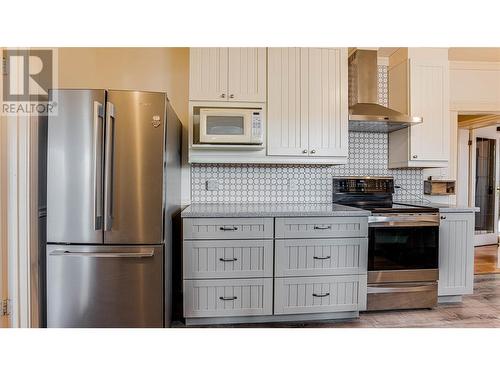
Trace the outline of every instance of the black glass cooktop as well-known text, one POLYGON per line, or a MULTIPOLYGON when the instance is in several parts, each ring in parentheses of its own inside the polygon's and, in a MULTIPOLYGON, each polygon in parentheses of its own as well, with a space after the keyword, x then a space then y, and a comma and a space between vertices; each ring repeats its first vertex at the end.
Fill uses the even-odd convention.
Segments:
POLYGON ((431 213, 438 212, 439 209, 431 207, 427 207, 423 204, 422 206, 412 205, 401 203, 394 203, 390 202, 386 203, 376 202, 350 202, 348 203, 342 203, 342 204, 364 209, 371 211, 375 213, 389 212, 394 213, 431 213))

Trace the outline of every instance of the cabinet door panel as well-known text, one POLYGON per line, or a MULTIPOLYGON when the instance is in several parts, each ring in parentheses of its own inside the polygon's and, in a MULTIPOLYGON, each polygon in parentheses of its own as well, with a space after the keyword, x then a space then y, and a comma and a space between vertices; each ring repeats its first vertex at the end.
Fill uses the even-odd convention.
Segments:
POLYGON ((306 70, 308 78, 308 86, 301 89, 308 90, 307 100, 309 152, 310 156, 347 156, 348 132, 347 74, 347 51, 342 49, 310 48, 303 50, 307 63, 306 70))
POLYGON ((308 128, 304 110, 301 114, 301 57, 300 48, 268 48, 268 154, 285 156, 290 155, 307 155, 308 149, 308 128))
POLYGON ((440 227, 439 260, 439 271, 438 296, 472 294, 473 290, 474 266, 474 248, 473 244, 474 226, 474 213, 443 213, 440 227))
POLYGON ((275 278, 274 305, 274 315, 348 311, 366 310, 366 291, 367 279, 366 275, 344 275, 342 276, 291 277, 281 278, 275 278))
POLYGON ((229 48, 229 72, 228 95, 229 101, 266 102, 266 48, 229 48))
POLYGON ((184 317, 188 318, 203 317, 241 316, 272 315, 273 303, 273 278, 256 278, 254 279, 230 279, 208 280, 184 280, 184 317))
POLYGON ((412 115, 423 117, 423 123, 410 128, 411 140, 410 159, 418 161, 424 160, 433 161, 447 161, 448 157, 450 136, 449 131, 449 74, 448 62, 438 61, 427 61, 412 59, 410 61, 410 106, 412 115))
POLYGON ((228 86, 228 48, 190 48, 190 81, 189 96, 190 100, 203 100, 228 101, 228 96, 227 92, 228 86))

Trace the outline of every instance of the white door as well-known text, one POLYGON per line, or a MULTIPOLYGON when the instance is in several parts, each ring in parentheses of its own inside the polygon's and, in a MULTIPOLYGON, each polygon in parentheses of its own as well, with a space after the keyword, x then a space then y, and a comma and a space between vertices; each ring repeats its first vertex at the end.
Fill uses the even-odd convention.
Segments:
POLYGON ((307 101, 302 103, 302 112, 308 113, 308 124, 309 156, 348 156, 348 107, 347 96, 348 92, 347 81, 347 49, 308 48, 302 50, 303 56, 302 60, 303 64, 302 70, 308 78, 308 86, 301 89, 307 91, 307 101))
POLYGON ((229 101, 258 102, 266 102, 266 48, 229 48, 228 58, 229 60, 228 97, 229 101))
POLYGON ((190 48, 190 66, 189 97, 190 100, 225 101, 229 100, 227 92, 228 86, 228 48, 190 48))
POLYGON ((410 111, 413 116, 419 116, 423 117, 423 123, 416 126, 411 127, 411 145, 410 156, 411 160, 422 161, 447 161, 449 150, 449 129, 450 125, 449 104, 449 72, 448 61, 411 59, 410 62, 410 111))
POLYGON ((483 128, 471 130, 470 164, 471 168, 470 179, 469 204, 480 208, 480 212, 476 213, 475 218, 475 231, 474 242, 475 246, 494 244, 498 242, 499 193, 500 182, 499 181, 499 163, 500 159, 498 150, 500 137, 496 130, 496 126, 492 126, 483 128))
POLYGON ((308 147, 308 122, 307 111, 301 109, 301 95, 306 95, 307 91, 301 89, 301 79, 306 80, 306 76, 301 74, 301 48, 268 48, 268 55, 268 155, 286 156, 291 155, 307 156, 309 152, 308 147))

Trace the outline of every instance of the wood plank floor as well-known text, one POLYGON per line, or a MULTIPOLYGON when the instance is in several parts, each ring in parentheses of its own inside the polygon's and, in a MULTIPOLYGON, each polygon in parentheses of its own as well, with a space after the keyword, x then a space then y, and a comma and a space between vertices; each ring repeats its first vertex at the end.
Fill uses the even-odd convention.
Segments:
MULTIPOLYGON (((359 319, 347 321, 334 321, 301 323, 243 324, 209 326, 220 328, 230 327, 245 328, 249 327, 264 328, 415 328, 419 327, 426 328, 483 328, 500 327, 500 274, 475 275, 474 294, 465 296, 462 303, 446 304, 441 304, 434 309, 361 313, 359 319)), ((186 327, 181 323, 176 321, 173 327, 186 327)))
POLYGON ((475 248, 475 274, 479 274, 500 273, 500 267, 499 269, 498 259, 499 249, 497 245, 489 245, 487 246, 481 246, 475 248))

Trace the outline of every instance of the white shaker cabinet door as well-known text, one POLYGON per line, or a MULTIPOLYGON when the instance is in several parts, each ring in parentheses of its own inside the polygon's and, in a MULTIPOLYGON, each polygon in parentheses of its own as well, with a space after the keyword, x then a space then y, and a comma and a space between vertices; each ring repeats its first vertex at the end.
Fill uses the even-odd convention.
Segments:
POLYGON ((266 102, 266 48, 229 48, 228 58, 229 62, 228 100, 240 102, 266 102))
POLYGON ((307 74, 308 82, 307 91, 307 100, 302 106, 302 110, 308 113, 308 125, 309 155, 318 157, 343 156, 347 157, 348 151, 348 99, 347 48, 308 48, 303 59, 303 71, 307 74))
POLYGON ((449 157, 450 123, 449 104, 449 72, 448 61, 432 60, 410 59, 410 109, 412 116, 423 116, 423 123, 410 127, 411 137, 410 160, 419 161, 447 161, 449 157))
POLYGON ((474 247, 473 243, 474 227, 474 213, 441 213, 441 219, 439 241, 439 271, 438 296, 473 294, 474 266, 474 247))
POLYGON ((218 101, 228 101, 228 48, 190 48, 190 70, 189 93, 189 100, 195 100, 218 101))
POLYGON ((308 136, 307 113, 301 110, 301 95, 306 95, 306 91, 301 91, 301 78, 305 79, 301 74, 301 48, 268 48, 268 154, 278 156, 300 155, 308 156, 308 136))

